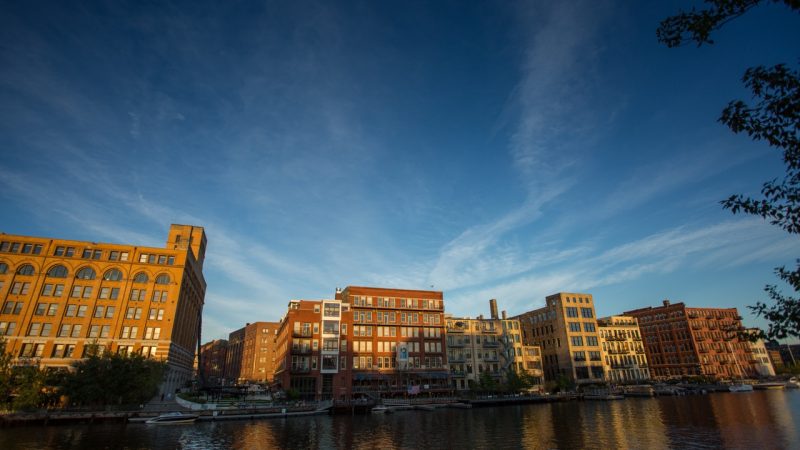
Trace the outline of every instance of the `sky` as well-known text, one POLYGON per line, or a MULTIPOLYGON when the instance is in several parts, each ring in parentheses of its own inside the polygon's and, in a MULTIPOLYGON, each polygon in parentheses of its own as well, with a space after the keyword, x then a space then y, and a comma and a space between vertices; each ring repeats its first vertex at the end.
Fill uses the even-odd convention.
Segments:
POLYGON ((337 287, 355 285, 444 291, 446 312, 459 316, 486 314, 491 297, 511 316, 543 306, 545 295, 561 292, 593 293, 599 317, 659 304, 665 299, 697 307, 737 307, 747 326, 766 326, 746 308, 765 297, 763 286, 777 283, 773 268, 793 263, 800 253, 799 240, 757 218, 725 212, 718 202, 735 193, 757 195, 762 183, 784 174, 779 151, 730 132, 716 120, 729 100, 750 98, 739 80, 748 66, 796 62, 800 51, 800 17, 780 4, 761 6, 716 32, 714 46, 665 48, 654 37, 659 20, 700 2, 552 1, 269 2, 201 1, 4 2, 0 18, 0 231, 14 234, 163 247, 171 222, 204 226, 208 237, 202 341, 223 338, 248 322, 280 320, 290 299, 332 298, 337 287))

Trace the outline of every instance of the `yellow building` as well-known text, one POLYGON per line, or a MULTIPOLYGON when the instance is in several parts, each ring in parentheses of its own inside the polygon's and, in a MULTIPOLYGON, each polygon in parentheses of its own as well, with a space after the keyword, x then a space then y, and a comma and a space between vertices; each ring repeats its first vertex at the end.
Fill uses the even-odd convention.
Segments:
POLYGON ((603 360, 609 381, 619 383, 639 382, 650 379, 650 373, 637 319, 631 316, 612 316, 598 319, 598 326, 603 353, 603 360))
POLYGON ((569 293, 559 293, 546 297, 546 306, 514 317, 520 322, 524 344, 541 346, 545 381, 555 381, 564 376, 577 384, 596 383, 603 382, 605 378, 593 301, 591 294, 569 293))
POLYGON ((187 225, 171 225, 165 248, 89 242, 0 234, 0 333, 7 341, 6 351, 14 356, 16 365, 35 362, 45 367, 68 367, 75 360, 84 357, 89 344, 97 344, 102 351, 133 352, 165 360, 169 368, 161 390, 168 395, 192 377, 195 355, 200 337, 201 319, 206 285, 202 271, 207 238, 202 227, 187 225))
POLYGON ((475 318, 457 318, 448 315, 445 319, 447 338, 446 342, 448 363, 453 387, 458 390, 470 389, 470 385, 479 383, 482 375, 487 373, 500 383, 506 381, 506 373, 511 369, 518 373, 527 372, 538 381, 533 389, 540 390, 542 382, 541 354, 538 347, 523 346, 519 321, 507 318, 504 310, 502 319, 498 317, 496 302, 493 298, 490 302, 491 317, 487 319, 482 316, 475 318))

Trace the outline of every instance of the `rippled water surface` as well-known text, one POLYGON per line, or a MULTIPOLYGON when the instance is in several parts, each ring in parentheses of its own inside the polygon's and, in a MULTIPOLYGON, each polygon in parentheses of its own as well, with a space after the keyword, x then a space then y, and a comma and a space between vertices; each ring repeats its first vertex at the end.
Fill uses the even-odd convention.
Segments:
POLYGON ((0 429, 0 449, 144 449, 391 448, 639 448, 800 448, 800 391, 766 391, 748 393, 624 400, 612 402, 576 402, 465 409, 441 409, 433 412, 408 411, 387 415, 344 415, 211 423, 205 422, 192 425, 150 426, 142 424, 30 427, 0 429))

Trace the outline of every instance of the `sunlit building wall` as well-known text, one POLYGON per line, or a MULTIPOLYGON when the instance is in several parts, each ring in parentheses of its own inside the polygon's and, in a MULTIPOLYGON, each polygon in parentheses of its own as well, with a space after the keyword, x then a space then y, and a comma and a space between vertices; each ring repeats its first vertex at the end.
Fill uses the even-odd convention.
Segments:
POLYGON ((541 347, 545 381, 555 381, 562 377, 578 384, 603 382, 606 378, 603 362, 593 299, 592 294, 568 293, 559 293, 546 297, 545 307, 521 314, 512 318, 519 320, 522 331, 522 337, 525 345, 535 345, 541 347))
POLYGON ((199 344, 202 314, 206 285, 202 271, 207 241, 203 228, 189 225, 171 225, 165 248, 149 247, 1 234, 0 239, 0 334, 7 340, 7 352, 13 355, 15 364, 37 363, 42 366, 68 368, 72 362, 85 356, 92 343, 101 351, 127 353, 134 352, 167 361, 169 369, 161 388, 163 393, 170 394, 193 378, 193 368, 199 344))
POLYGON ((650 379, 650 375, 645 351, 637 320, 631 316, 612 316, 598 319, 598 326, 603 354, 603 360, 609 382, 622 383, 639 382, 650 379))

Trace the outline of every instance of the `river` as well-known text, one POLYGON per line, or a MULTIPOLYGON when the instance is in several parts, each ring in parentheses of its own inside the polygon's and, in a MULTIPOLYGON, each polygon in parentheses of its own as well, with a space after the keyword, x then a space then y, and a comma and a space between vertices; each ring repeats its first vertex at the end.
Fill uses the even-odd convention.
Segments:
POLYGON ((410 448, 490 448, 494 449, 541 448, 635 448, 646 449, 669 448, 728 448, 759 449, 800 447, 800 391, 757 391, 749 393, 722 393, 681 397, 633 398, 609 402, 569 402, 463 409, 441 409, 434 411, 403 411, 387 415, 354 415, 316 416, 248 421, 204 422, 191 425, 160 426, 139 424, 117 424, 21 427, 0 429, 0 449, 245 449, 410 448))

